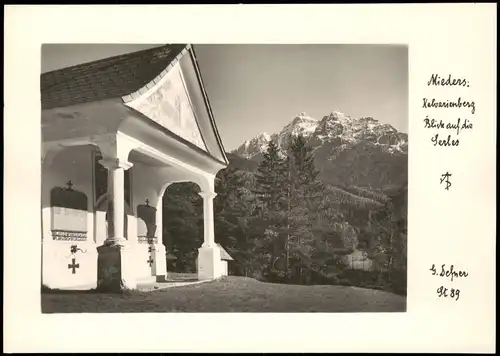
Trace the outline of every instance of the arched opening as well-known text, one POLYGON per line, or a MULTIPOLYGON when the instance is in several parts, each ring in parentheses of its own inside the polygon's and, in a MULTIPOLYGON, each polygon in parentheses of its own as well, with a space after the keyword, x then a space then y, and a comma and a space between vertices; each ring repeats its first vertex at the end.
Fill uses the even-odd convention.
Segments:
POLYGON ((203 200, 199 194, 200 189, 197 184, 190 182, 180 182, 169 185, 163 196, 163 242, 167 251, 167 270, 174 273, 189 274, 197 272, 196 260, 198 255, 198 248, 202 245, 204 237, 203 223, 203 200))

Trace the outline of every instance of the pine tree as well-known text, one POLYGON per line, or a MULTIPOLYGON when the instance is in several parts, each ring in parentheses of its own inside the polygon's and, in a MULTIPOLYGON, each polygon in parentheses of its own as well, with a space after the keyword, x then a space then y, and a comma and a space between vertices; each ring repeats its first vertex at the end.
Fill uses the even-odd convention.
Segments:
POLYGON ((292 138, 288 152, 289 186, 288 212, 287 216, 288 236, 287 243, 288 249, 291 259, 292 268, 295 272, 296 277, 301 278, 305 268, 309 268, 313 262, 313 254, 317 251, 318 245, 314 231, 314 226, 319 217, 321 210, 321 204, 325 194, 325 188, 323 184, 318 178, 320 171, 316 169, 312 147, 308 145, 302 135, 292 138))
POLYGON ((257 181, 257 188, 256 192, 257 196, 262 204, 260 208, 271 211, 276 211, 283 207, 283 203, 282 199, 283 195, 283 189, 280 185, 283 181, 286 173, 284 164, 285 160, 276 142, 274 140, 269 143, 267 151, 263 153, 264 158, 259 165, 257 169, 256 179, 257 181))
POLYGON ((301 135, 299 135, 292 140, 289 148, 289 152, 291 173, 295 189, 300 190, 308 203, 316 207, 324 192, 324 184, 318 178, 320 171, 316 168, 313 150, 311 146, 307 144, 305 138, 301 135))
MULTIPOLYGON (((286 234, 287 198, 287 191, 288 171, 287 162, 276 142, 273 140, 269 143, 267 151, 263 153, 264 158, 259 165, 256 174, 256 188, 255 192, 257 199, 257 204, 256 215, 253 222, 254 231, 258 239, 255 243, 256 247, 256 253, 260 255, 261 259, 260 263, 264 264, 263 269, 274 273, 276 269, 276 261, 283 256, 285 249, 286 234)), ((281 274, 286 274, 285 268, 279 268, 284 270, 281 274)))
POLYGON ((252 191, 254 184, 254 177, 252 173, 239 170, 229 167, 218 173, 216 184, 216 190, 218 194, 214 202, 214 214, 216 235, 218 240, 235 260, 235 267, 239 269, 239 274, 247 275, 250 268, 253 264, 254 257, 253 254, 254 247, 252 244, 250 224, 250 219, 255 208, 255 197, 252 191))

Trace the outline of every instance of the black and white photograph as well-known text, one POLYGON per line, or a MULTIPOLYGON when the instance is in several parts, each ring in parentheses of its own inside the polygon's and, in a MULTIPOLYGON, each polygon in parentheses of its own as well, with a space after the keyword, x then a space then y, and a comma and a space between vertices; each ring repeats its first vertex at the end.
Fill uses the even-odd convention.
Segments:
POLYGON ((335 4, 89 5, 5 5, 4 66, 4 353, 273 353, 495 353, 496 257, 497 18, 494 3, 430 4, 335 4))
POLYGON ((41 51, 41 244, 41 313, 234 312, 325 312, 329 313, 406 312, 407 278, 408 166, 408 46, 393 44, 207 44, 43 43, 41 51))

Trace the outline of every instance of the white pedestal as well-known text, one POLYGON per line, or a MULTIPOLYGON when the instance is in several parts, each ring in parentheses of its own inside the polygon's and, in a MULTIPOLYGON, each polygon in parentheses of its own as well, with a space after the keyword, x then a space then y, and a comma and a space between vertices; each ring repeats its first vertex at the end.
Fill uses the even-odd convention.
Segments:
POLYGON ((221 265, 220 249, 216 246, 212 247, 202 247, 198 249, 198 261, 197 265, 198 279, 201 280, 207 280, 219 278, 222 274, 221 265))
POLYGON ((151 253, 149 251, 150 245, 142 243, 138 243, 134 244, 131 243, 129 247, 132 247, 134 251, 135 257, 134 266, 135 264, 135 273, 138 280, 143 281, 153 281, 153 265, 149 263, 151 253))
POLYGON ((222 270, 221 272, 222 276, 228 276, 228 262, 224 260, 221 261, 221 266, 222 270))
POLYGON ((97 252, 95 243, 72 241, 54 241, 50 240, 42 242, 42 285, 51 289, 76 290, 87 290, 96 288, 97 284, 97 252), (77 246, 78 249, 75 253, 71 254, 71 246, 77 246))
POLYGON ((113 245, 115 246, 101 246, 97 248, 98 252, 98 289, 105 291, 118 291, 128 289, 135 289, 137 286, 136 275, 134 270, 135 264, 135 258, 134 249, 128 246, 113 245))

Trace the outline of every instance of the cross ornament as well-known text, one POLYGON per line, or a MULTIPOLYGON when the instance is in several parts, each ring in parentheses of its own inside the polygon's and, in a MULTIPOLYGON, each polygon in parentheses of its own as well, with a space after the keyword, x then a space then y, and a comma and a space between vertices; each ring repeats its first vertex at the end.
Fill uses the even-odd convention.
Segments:
POLYGON ((71 180, 70 180, 66 183, 68 187, 67 189, 69 190, 73 190, 72 188, 74 184, 73 184, 71 180))
POLYGON ((149 199, 145 199, 147 200, 145 201, 147 206, 149 206, 149 199))
POLYGON ((72 274, 76 274, 76 269, 81 267, 77 264, 75 258, 72 258, 72 263, 70 264, 68 264, 68 269, 72 269, 72 274))
POLYGON ((154 261, 150 255, 149 258, 147 261, 147 264, 148 262, 150 267, 151 267, 154 261))

